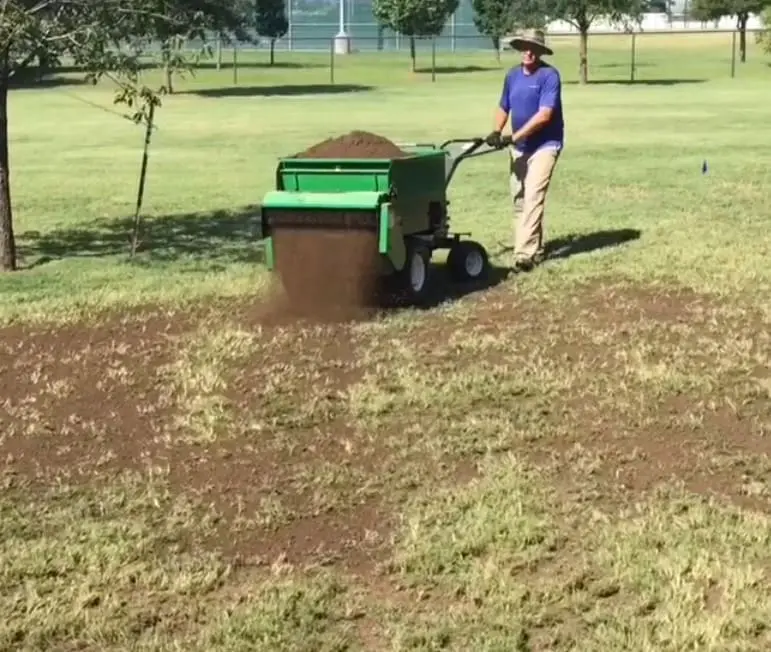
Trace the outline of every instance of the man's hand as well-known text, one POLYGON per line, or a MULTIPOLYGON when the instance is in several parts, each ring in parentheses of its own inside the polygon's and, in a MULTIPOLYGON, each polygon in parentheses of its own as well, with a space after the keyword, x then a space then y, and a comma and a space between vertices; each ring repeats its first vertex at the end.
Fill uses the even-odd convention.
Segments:
POLYGON ((496 130, 492 132, 485 138, 485 142, 488 146, 493 147, 501 147, 501 132, 496 130))

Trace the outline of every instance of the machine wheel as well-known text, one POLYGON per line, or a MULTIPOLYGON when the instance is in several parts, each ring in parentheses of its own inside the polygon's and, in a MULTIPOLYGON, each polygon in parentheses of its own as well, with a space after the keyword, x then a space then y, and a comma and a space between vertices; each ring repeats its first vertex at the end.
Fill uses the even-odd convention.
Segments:
POLYGON ((464 240, 456 243, 450 250, 447 261, 450 273, 454 280, 462 282, 483 280, 489 272, 489 259, 486 250, 478 243, 468 240, 464 240))
POLYGON ((402 290, 406 291, 408 299, 415 304, 426 298, 430 288, 430 268, 431 252, 430 248, 418 241, 407 240, 406 245, 406 258, 404 267, 399 273, 399 284, 402 290))

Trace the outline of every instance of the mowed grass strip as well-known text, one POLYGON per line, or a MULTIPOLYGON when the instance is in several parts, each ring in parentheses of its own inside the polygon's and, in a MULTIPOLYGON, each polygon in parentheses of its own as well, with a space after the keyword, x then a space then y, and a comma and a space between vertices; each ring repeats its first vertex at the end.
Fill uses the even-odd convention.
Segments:
MULTIPOLYGON (((330 88, 319 57, 283 54, 299 67, 271 69, 245 66, 233 91, 231 71, 204 69, 191 80, 180 81, 176 95, 166 98, 153 139, 144 207, 143 251, 134 262, 127 259, 130 218, 134 208, 143 134, 140 128, 80 101, 111 107, 110 87, 64 86, 45 91, 27 90, 12 93, 11 145, 17 232, 24 272, 0 278, 0 319, 68 319, 105 309, 158 302, 183 303, 201 296, 248 297, 264 291, 267 282, 259 240, 258 203, 274 182, 276 159, 353 128, 373 130, 397 141, 434 141, 485 134, 510 54, 498 66, 491 54, 463 54, 472 71, 440 75, 436 83, 402 69, 401 55, 341 58, 338 86, 330 88), (282 83, 296 87, 292 94, 280 94, 282 83), (66 185, 60 181, 63 168, 69 169, 66 185)), ((710 291, 764 293, 768 288, 763 207, 769 178, 760 97, 764 91, 762 62, 755 51, 737 79, 726 78, 712 67, 713 43, 686 57, 652 35, 643 39, 676 63, 649 68, 670 82, 628 86, 596 83, 585 88, 572 84, 575 51, 562 52, 555 61, 564 69, 568 143, 549 198, 548 236, 570 244, 570 251, 593 251, 593 256, 573 256, 533 282, 555 287, 572 278, 603 274, 682 281, 710 291), (684 81, 678 67, 694 60, 707 61, 700 73, 684 81), (702 161, 708 161, 709 174, 701 175, 702 161), (742 148, 733 147, 737 138, 747 139, 742 148)), ((501 245, 512 239, 505 152, 463 164, 449 190, 454 228, 470 231, 489 248, 495 261, 501 245)), ((597 66, 613 63, 614 51, 602 50, 599 36, 593 58, 597 66)), ((448 66, 462 55, 445 53, 439 63, 448 66)))

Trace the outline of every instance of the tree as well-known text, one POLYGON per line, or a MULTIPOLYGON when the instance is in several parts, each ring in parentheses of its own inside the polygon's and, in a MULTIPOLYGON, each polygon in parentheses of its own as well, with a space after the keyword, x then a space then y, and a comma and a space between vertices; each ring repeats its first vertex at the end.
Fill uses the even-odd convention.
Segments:
POLYGON ((496 52, 496 56, 500 59, 500 38, 520 27, 534 27, 545 28, 545 18, 538 4, 532 0, 472 0, 472 7, 474 11, 473 23, 480 33, 490 37, 496 52))
POLYGON ((718 20, 725 16, 735 16, 739 33, 739 45, 740 59, 742 63, 746 62, 746 29, 748 20, 751 14, 760 14, 768 3, 768 0, 693 0, 692 7, 692 16, 696 19, 702 21, 718 20))
POLYGON ((155 5, 154 11, 148 18, 148 24, 144 31, 150 41, 143 41, 142 47, 148 51, 152 49, 153 42, 160 43, 159 53, 160 65, 164 72, 166 93, 173 94, 173 78, 175 74, 192 73, 200 58, 205 55, 212 55, 209 40, 210 34, 217 34, 219 39, 227 43, 235 40, 254 41, 247 28, 253 20, 251 14, 253 8, 250 0, 143 0, 155 5), (198 51, 185 51, 185 45, 195 38, 203 43, 198 51))
POLYGON ((286 13, 285 0, 256 0, 256 9, 254 19, 257 35, 270 38, 270 65, 274 65, 274 51, 276 39, 284 36, 288 30, 288 19, 286 13))
POLYGON ((761 47, 766 54, 771 54, 771 6, 764 9, 761 13, 761 21, 763 26, 762 30, 756 33, 756 41, 761 47))
POLYGON ((415 69, 415 38, 437 36, 441 34, 448 20, 457 9, 459 4, 459 0, 373 0, 372 11, 375 18, 379 24, 394 31, 410 37, 410 53, 413 72, 415 69))
POLYGON ((565 20, 579 31, 580 38, 579 45, 579 77, 580 83, 584 84, 588 82, 588 32, 594 21, 599 18, 607 18, 612 22, 624 24, 629 30, 631 20, 639 22, 645 6, 644 0, 543 0, 543 10, 550 20, 565 20))
POLYGON ((212 7, 218 8, 218 21, 227 15, 228 21, 235 16, 227 7, 241 6, 230 0, 4 0, 0 6, 0 270, 13 271, 17 266, 10 184, 10 165, 8 147, 8 92, 12 83, 29 69, 34 61, 49 63, 65 56, 73 57, 75 65, 86 71, 88 80, 95 83, 106 76, 117 84, 115 103, 127 105, 135 122, 147 120, 150 107, 158 107, 165 88, 151 89, 141 83, 140 59, 153 41, 157 41, 159 34, 178 34, 205 39, 205 30, 211 23, 212 7))

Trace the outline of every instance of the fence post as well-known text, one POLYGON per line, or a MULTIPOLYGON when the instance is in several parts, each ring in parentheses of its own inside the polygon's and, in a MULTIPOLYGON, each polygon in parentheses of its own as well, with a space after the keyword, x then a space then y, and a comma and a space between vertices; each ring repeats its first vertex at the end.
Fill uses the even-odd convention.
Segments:
POLYGON ((736 62, 736 33, 735 29, 732 33, 732 45, 731 68, 731 78, 735 78, 736 62))
POLYGON ((436 38, 434 35, 432 38, 432 82, 436 82, 436 38))
POLYGON ((630 82, 634 83, 635 79, 636 55, 636 32, 632 31, 631 48, 630 77, 630 82))
POLYGON ((335 80, 334 70, 335 64, 335 46, 334 39, 330 39, 330 84, 334 86, 335 80))

